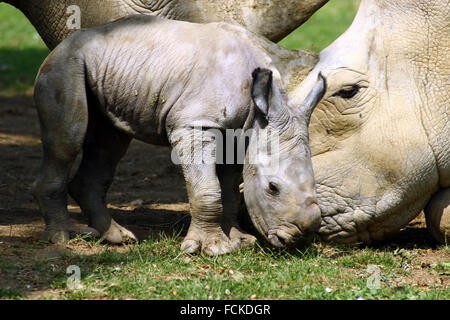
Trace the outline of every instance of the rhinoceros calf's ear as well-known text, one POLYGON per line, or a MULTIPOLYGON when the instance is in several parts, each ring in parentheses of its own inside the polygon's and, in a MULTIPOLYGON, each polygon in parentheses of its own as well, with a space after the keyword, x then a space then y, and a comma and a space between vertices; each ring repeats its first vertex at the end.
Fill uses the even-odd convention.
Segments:
POLYGON ((271 91, 272 83, 272 71, 266 69, 258 68, 253 71, 252 75, 253 79, 252 88, 252 98, 258 110, 267 116, 269 109, 269 96, 271 91))

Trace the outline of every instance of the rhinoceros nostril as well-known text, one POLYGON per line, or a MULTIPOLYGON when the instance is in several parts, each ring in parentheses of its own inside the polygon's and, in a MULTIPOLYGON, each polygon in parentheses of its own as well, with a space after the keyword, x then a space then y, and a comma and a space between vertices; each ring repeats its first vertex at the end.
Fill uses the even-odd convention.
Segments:
POLYGON ((313 204, 317 204, 317 200, 316 197, 312 196, 307 196, 304 202, 305 206, 308 207, 312 205, 313 204))
POLYGON ((274 246, 280 248, 282 248, 286 246, 284 239, 274 234, 269 234, 268 237, 269 242, 274 246))
POLYGON ((322 220, 321 217, 321 211, 319 207, 316 202, 314 202, 305 208, 303 212, 297 216, 296 223, 295 223, 303 234, 310 234, 316 232, 320 225, 322 220))

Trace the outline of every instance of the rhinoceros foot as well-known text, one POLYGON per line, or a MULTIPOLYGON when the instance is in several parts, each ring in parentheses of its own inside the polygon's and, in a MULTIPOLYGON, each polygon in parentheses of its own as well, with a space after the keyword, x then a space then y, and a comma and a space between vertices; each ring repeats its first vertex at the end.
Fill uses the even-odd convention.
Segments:
POLYGON ((222 228, 234 244, 235 243, 239 243, 239 248, 243 248, 252 245, 257 241, 256 237, 246 232, 240 227, 237 219, 233 216, 227 216, 222 223, 222 228))
POLYGON ((230 231, 230 235, 229 236, 232 241, 233 242, 237 242, 239 243, 239 247, 242 248, 252 245, 257 241, 256 237, 243 231, 239 228, 235 227, 232 227, 230 231))
POLYGON ((124 227, 120 225, 112 219, 110 225, 108 229, 101 237, 103 239, 111 243, 116 243, 114 244, 132 242, 136 242, 137 240, 136 236, 130 231, 124 227))
POLYGON ((427 225, 427 228, 436 241, 441 244, 448 244, 450 241, 450 187, 445 189, 440 189, 437 193, 433 195, 425 209, 425 213, 427 225))
POLYGON ((181 248, 184 251, 188 253, 194 253, 200 251, 208 255, 212 256, 224 254, 231 252, 252 244, 256 241, 255 237, 242 231, 238 228, 235 227, 227 228, 228 237, 221 227, 207 229, 207 231, 203 228, 191 224, 187 235, 182 243, 181 248))
POLYGON ((93 237, 99 237, 100 233, 95 229, 90 227, 79 225, 67 224, 63 226, 59 225, 51 225, 47 227, 40 237, 41 241, 47 241, 53 243, 61 243, 66 242, 78 236, 82 236, 84 237, 88 236, 93 237))

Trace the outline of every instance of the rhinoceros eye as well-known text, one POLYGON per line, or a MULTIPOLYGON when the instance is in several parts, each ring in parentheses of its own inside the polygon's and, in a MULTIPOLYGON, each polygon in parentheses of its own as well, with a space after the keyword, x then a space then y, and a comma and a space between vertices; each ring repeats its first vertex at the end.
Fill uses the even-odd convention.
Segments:
POLYGON ((355 95, 359 93, 360 89, 361 88, 357 85, 353 85, 353 86, 341 90, 335 93, 333 96, 337 96, 341 97, 345 99, 349 99, 354 97, 355 95))
POLYGON ((278 195, 280 191, 279 190, 278 186, 273 182, 269 182, 269 193, 273 195, 278 195))

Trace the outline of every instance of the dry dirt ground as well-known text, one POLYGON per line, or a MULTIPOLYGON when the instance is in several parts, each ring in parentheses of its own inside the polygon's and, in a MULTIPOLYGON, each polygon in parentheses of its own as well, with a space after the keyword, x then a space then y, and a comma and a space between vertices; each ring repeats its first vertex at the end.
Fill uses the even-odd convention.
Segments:
MULTIPOLYGON (((3 257, 19 265, 25 265, 29 261, 40 256, 50 257, 60 250, 68 249, 48 244, 36 244, 44 225, 36 204, 29 192, 29 187, 38 172, 41 156, 41 149, 37 116, 31 96, 21 97, 0 97, 0 263, 3 257)), ((108 195, 108 203, 114 219, 131 230, 141 239, 156 236, 162 232, 171 233, 174 228, 185 230, 189 222, 187 198, 183 178, 179 169, 171 163, 169 148, 148 145, 134 140, 128 152, 119 165, 114 182, 108 195)), ((419 217, 397 235, 387 240, 381 245, 418 250, 418 264, 417 278, 410 276, 409 281, 417 285, 430 285, 437 283, 448 285, 448 277, 429 278, 419 269, 430 264, 449 261, 448 250, 437 250, 426 230, 423 217, 419 217)), ((12 278, 3 276, 0 269, 0 287, 18 288, 21 277, 33 278, 32 272, 12 278)), ((87 223, 76 204, 70 200, 69 210, 73 219, 80 223, 87 223)), ((92 247, 71 245, 70 249, 72 253, 94 254, 98 248, 92 247)), ((124 246, 114 250, 127 250, 124 246)))

